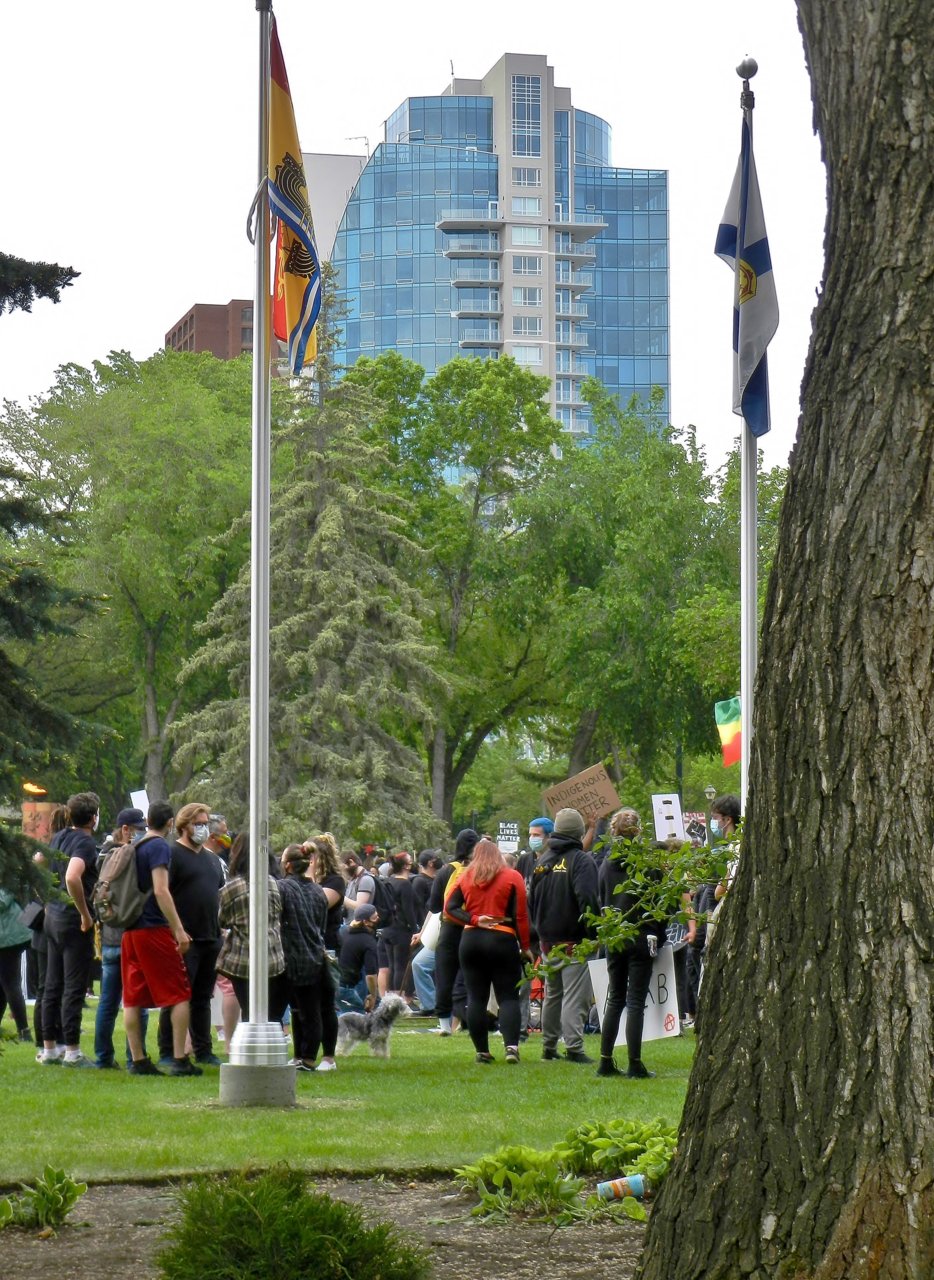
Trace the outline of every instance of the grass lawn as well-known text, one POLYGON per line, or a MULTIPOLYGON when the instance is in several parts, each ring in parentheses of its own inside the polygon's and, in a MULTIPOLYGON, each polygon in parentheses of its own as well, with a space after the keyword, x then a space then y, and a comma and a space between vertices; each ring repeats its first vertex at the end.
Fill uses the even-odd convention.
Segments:
MULTIPOLYGON (((693 1035, 646 1044, 644 1057, 658 1078, 646 1081, 596 1077, 593 1067, 541 1060, 540 1036, 523 1047, 520 1066, 505 1066, 499 1037, 490 1040, 497 1064, 479 1067, 465 1031, 447 1040, 415 1030, 430 1024, 412 1019, 394 1030, 391 1061, 373 1060, 360 1048, 331 1074, 299 1073, 297 1110, 227 1109, 219 1106, 219 1068, 207 1068, 200 1079, 131 1077, 124 1071, 77 1071, 37 1065, 33 1045, 4 1042, 0 1059, 0 1115, 6 1131, 0 1146, 0 1186, 34 1178, 49 1161, 81 1180, 160 1178, 188 1172, 266 1166, 282 1160, 320 1173, 447 1171, 505 1143, 547 1147, 578 1123, 622 1116, 642 1120, 658 1116, 678 1124, 694 1047, 693 1035)), ((85 1019, 84 1046, 91 1048, 94 1002, 85 1019)), ((598 1055, 597 1037, 587 1037, 585 1047, 592 1057, 598 1055)))

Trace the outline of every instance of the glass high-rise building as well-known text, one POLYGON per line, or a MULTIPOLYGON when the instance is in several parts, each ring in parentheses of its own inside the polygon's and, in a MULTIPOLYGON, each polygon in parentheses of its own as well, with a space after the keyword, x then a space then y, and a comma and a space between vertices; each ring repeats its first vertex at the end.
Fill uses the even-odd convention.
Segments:
MULTIPOLYGON (((588 409, 579 396, 583 378, 594 374, 625 405, 634 393, 647 400, 654 386, 669 394, 667 172, 611 167, 609 123, 573 106, 570 89, 557 87, 545 56, 507 54, 480 80, 455 79, 440 96, 407 98, 385 122, 385 137, 363 166, 340 214, 334 214, 318 248, 334 263, 347 312, 344 328, 345 362, 394 348, 432 371, 459 354, 497 359, 502 353, 552 380, 554 414, 575 436, 589 433, 588 409)), ((313 194, 319 157, 308 156, 308 171, 313 194)))

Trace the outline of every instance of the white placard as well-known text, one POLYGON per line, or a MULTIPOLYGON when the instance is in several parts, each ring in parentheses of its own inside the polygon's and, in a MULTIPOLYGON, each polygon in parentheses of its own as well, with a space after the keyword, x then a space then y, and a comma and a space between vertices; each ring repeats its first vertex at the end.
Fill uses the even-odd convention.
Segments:
POLYGON ((675 792, 666 794, 652 794, 652 800, 656 840, 662 841, 672 837, 684 842, 686 838, 679 795, 675 792))
POLYGON ((519 848, 519 824, 511 822, 500 822, 498 832, 498 847, 502 853, 517 853, 519 848))
MULTIPOLYGON (((674 956, 671 945, 666 944, 661 948, 655 961, 646 1001, 643 1030, 643 1040, 647 1041, 674 1036, 680 1034, 680 1026, 674 956)), ((588 963, 598 1017, 601 1027, 608 994, 608 976, 606 960, 600 959, 588 963)), ((626 1018, 624 1011, 616 1041, 617 1046, 625 1046, 626 1018)))
POLYGON ((145 789, 136 791, 130 793, 131 805, 136 808, 140 809, 144 815, 148 815, 149 805, 148 795, 145 789))

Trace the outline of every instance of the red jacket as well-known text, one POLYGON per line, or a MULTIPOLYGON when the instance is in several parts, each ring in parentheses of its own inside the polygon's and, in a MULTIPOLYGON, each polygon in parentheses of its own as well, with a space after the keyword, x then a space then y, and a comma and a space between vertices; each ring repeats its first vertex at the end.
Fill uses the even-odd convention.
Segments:
POLYGON ((469 928, 478 927, 478 918, 484 915, 507 919, 509 923, 495 926, 496 930, 516 934, 523 950, 528 950, 530 942, 525 882, 517 870, 505 867, 498 871, 492 880, 482 885, 473 883, 473 869, 469 867, 459 879, 446 904, 446 912, 469 928))

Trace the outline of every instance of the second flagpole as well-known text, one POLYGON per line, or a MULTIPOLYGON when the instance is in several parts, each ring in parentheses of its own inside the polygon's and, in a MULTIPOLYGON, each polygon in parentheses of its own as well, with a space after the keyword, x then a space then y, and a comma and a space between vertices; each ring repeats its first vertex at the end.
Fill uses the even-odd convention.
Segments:
MULTIPOLYGON (((744 418, 741 434, 741 763, 741 803, 744 814, 746 807, 751 756, 755 677, 757 664, 758 610, 757 533, 757 484, 758 442, 744 418)), ((741 105, 749 134, 750 154, 752 149, 753 110, 756 100, 748 82, 758 69, 755 59, 746 59, 736 68, 743 81, 741 105)), ((745 225, 738 228, 737 258, 745 242, 745 225)), ((747 202, 744 197, 740 207, 746 210, 747 202)), ((741 278, 737 260, 736 277, 741 278)))

